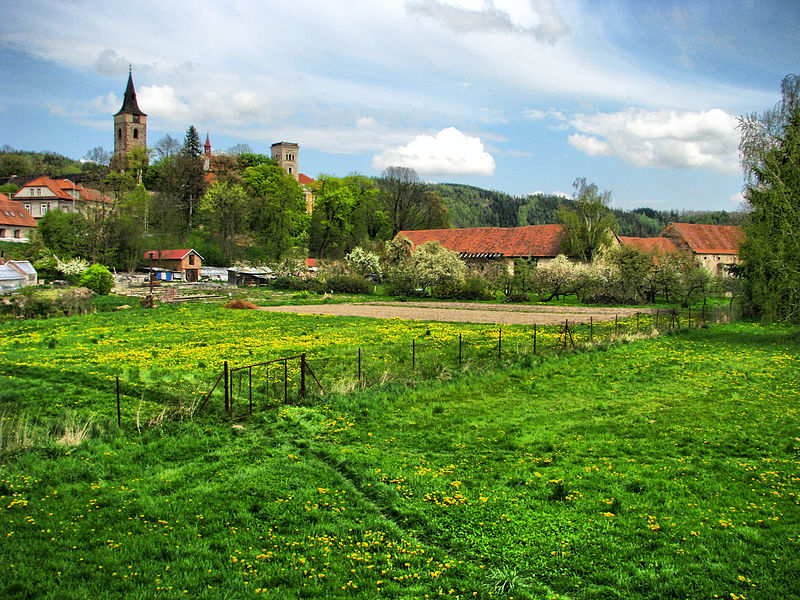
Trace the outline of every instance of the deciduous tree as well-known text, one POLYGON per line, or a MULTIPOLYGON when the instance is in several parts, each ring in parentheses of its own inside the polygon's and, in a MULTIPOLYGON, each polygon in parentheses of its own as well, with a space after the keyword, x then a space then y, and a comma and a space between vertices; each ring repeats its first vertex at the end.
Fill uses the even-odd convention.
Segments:
POLYGON ((611 195, 609 191, 600 193, 596 184, 588 184, 586 178, 578 178, 574 183, 575 192, 574 196, 575 208, 560 207, 558 213, 559 220, 564 229, 561 238, 561 250, 565 255, 585 261, 590 262, 597 253, 611 244, 616 226, 616 220, 610 208, 611 195))

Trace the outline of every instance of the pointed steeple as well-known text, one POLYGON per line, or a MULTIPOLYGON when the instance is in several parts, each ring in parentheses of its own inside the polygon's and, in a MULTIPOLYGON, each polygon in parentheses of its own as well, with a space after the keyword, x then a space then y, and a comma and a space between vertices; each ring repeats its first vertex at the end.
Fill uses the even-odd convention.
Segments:
POLYGON ((129 76, 122 106, 120 110, 114 116, 122 114, 142 115, 146 117, 146 114, 142 112, 138 106, 135 89, 132 78, 132 67, 129 67, 129 76))
POLYGON ((204 147, 204 152, 207 157, 211 157, 212 151, 209 134, 207 132, 207 136, 204 147))

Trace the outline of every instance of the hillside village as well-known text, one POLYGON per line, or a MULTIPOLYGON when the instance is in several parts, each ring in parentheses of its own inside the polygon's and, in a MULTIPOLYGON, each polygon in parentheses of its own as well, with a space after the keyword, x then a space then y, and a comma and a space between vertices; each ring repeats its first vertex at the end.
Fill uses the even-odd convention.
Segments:
MULTIPOLYGON (((483 277, 498 265, 512 277, 518 260, 543 267, 563 254, 581 259, 564 246, 565 226, 556 222, 526 225, 513 221, 502 227, 454 227, 439 192, 447 193, 441 185, 427 189, 409 169, 396 168, 375 182, 358 176, 338 179, 322 175, 318 181, 300 171, 300 145, 294 142, 273 142, 268 156, 246 153, 237 156, 213 151, 209 133, 201 149, 196 131, 191 126, 182 150, 172 149, 152 165, 147 132, 147 115, 139 106, 131 71, 120 110, 113 115, 114 149, 105 178, 86 181, 82 175, 6 177, 3 188, 16 187, 9 196, 0 195, 0 242, 28 242, 35 238, 38 223, 55 219, 54 211, 81 221, 86 236, 99 238, 87 257, 123 269, 143 269, 160 281, 196 282, 206 279, 256 283, 268 281, 272 269, 254 269, 241 261, 262 240, 272 248, 262 255, 251 255, 250 262, 262 263, 291 256, 304 259, 313 276, 318 259, 340 259, 359 246, 382 255, 384 244, 401 238, 410 242, 409 253, 432 241, 457 255, 473 276, 483 277), (265 199, 257 217, 244 216, 253 206, 224 206, 245 181, 252 192, 260 185, 265 199), (189 160, 170 187, 164 184, 164 170, 183 157, 189 160), (136 239, 119 240, 119 220, 126 220, 136 239), (261 221, 247 234, 245 220, 261 221), (193 179, 179 180, 189 170, 193 179)), ((651 256, 678 255, 687 256, 713 276, 728 277, 736 264, 743 235, 740 226, 729 224, 668 222, 655 237, 624 236, 609 228, 607 246, 627 248, 651 256)), ((518 212, 527 220, 535 203, 549 200, 533 198, 518 212)), ((51 239, 60 226, 43 228, 37 239, 51 239)), ((560 211, 575 205, 575 201, 557 200, 560 211)), ((61 243, 61 251, 72 254, 75 249, 61 243)), ((631 215, 615 211, 622 219, 631 215)))

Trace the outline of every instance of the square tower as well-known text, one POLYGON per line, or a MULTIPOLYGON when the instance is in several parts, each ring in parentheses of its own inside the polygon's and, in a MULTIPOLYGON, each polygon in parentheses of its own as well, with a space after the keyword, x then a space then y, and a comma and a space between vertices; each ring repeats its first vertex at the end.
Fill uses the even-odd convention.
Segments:
POLYGON ((299 146, 297 143, 285 142, 279 142, 271 145, 271 158, 277 162, 289 174, 297 181, 299 179, 298 160, 299 146))

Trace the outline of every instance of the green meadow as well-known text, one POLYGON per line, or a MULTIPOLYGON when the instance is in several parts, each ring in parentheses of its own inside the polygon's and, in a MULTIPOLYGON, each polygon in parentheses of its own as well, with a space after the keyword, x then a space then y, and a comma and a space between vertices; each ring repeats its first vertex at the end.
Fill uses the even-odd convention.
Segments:
MULTIPOLYGON (((500 357, 496 327, 286 315, 226 310, 216 306, 180 306, 0 325, 0 403, 4 452, 0 457, 0 596, 7 598, 502 598, 509 599, 682 598, 767 599, 800 597, 800 335, 794 330, 743 323, 688 329, 657 337, 622 335, 612 344, 613 323, 597 327, 594 346, 581 347, 589 332, 576 327, 577 350, 557 354, 558 328, 538 329, 538 353, 532 351, 530 327, 504 327, 500 357), (255 375, 254 415, 226 421, 216 393, 199 416, 195 411, 227 360, 233 366, 255 363, 305 351, 326 392, 297 398, 297 372, 290 372, 290 402, 283 402, 282 365, 255 375), (117 427, 114 385, 118 375, 122 383, 122 427, 117 427), (362 386, 357 383, 357 349, 363 356, 362 386)), ((240 409, 250 384, 233 379, 240 409)), ((630 335, 635 327, 631 319, 618 327, 630 335)))

